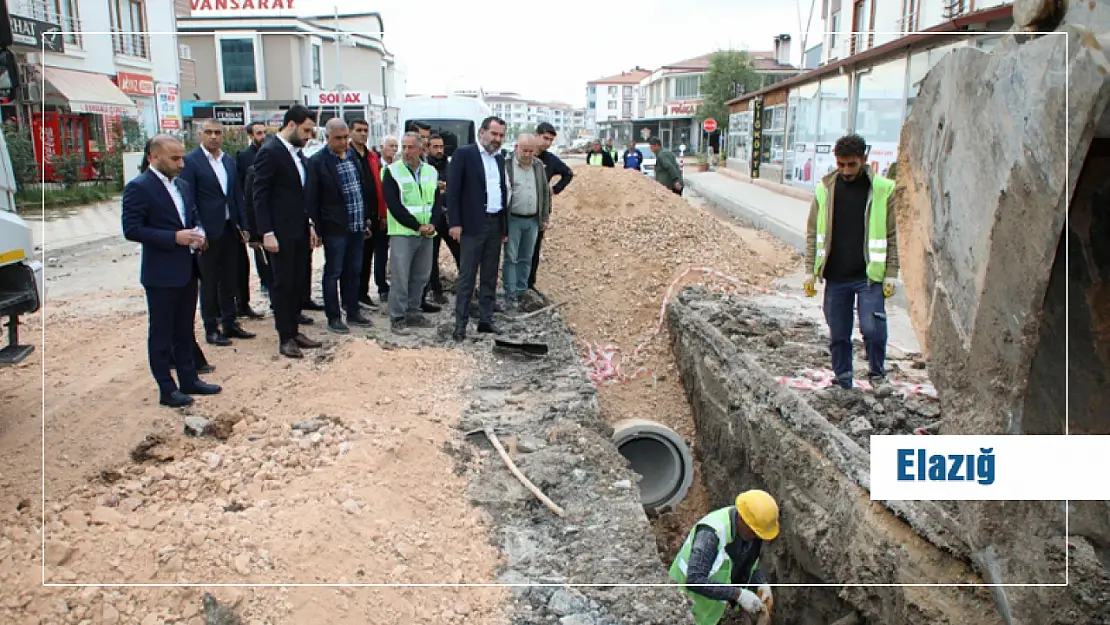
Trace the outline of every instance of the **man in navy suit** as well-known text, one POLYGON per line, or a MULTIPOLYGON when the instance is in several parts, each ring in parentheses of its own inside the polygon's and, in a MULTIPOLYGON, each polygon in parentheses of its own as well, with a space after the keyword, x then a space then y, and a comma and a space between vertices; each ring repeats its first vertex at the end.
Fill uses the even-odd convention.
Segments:
POLYGON ((220 393, 221 387, 203 382, 198 378, 193 353, 199 270, 196 254, 207 245, 205 235, 195 229, 197 218, 194 196, 190 188, 177 178, 184 166, 184 148, 180 141, 168 135, 157 135, 152 139, 149 158, 150 168, 127 184, 122 198, 122 225, 125 238, 142 244, 141 280, 146 292, 149 319, 148 356, 151 371, 159 387, 161 405, 173 407, 189 406, 194 400, 188 395, 210 395, 220 393), (170 351, 174 356, 180 389, 170 373, 170 351))
POLYGON ((249 238, 246 217, 240 192, 235 159, 222 151, 223 129, 219 120, 210 119, 203 122, 200 133, 202 144, 185 156, 181 179, 193 192, 200 221, 208 240, 208 249, 200 255, 201 285, 201 311, 208 343, 219 346, 231 346, 231 338, 251 339, 257 335, 243 329, 237 321, 236 283, 239 248, 249 238))
POLYGON ((456 296, 454 340, 465 339, 471 299, 476 278, 480 272, 478 333, 502 334, 493 322, 501 247, 508 234, 507 210, 509 198, 505 175, 505 161, 500 151, 507 124, 500 118, 492 116, 482 121, 478 143, 459 147, 454 153, 449 165, 447 185, 447 202, 449 235, 460 243, 460 273, 456 296))

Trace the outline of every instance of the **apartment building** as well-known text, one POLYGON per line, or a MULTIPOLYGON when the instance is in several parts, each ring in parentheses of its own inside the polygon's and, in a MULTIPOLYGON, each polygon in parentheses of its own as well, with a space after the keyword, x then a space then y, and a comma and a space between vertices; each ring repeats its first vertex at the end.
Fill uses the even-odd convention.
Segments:
POLYGON ((640 114, 641 109, 642 95, 639 86, 641 81, 652 73, 638 66, 632 70, 587 82, 587 104, 585 118, 586 128, 591 134, 596 133, 601 122, 611 122, 619 120, 628 120, 640 114))
POLYGON ((1000 43, 1001 35, 993 34, 1013 27, 1012 4, 997 1, 921 0, 858 0, 850 4, 835 0, 827 0, 823 8, 824 29, 830 33, 821 45, 823 63, 816 68, 772 86, 739 97, 729 102, 728 166, 753 177, 811 190, 822 176, 835 168, 832 146, 839 137, 852 132, 862 135, 870 145, 869 163, 878 173, 886 173, 896 160, 901 128, 911 111, 919 86, 929 71, 945 54, 961 46, 989 51, 1000 43), (855 24, 856 35, 848 24, 855 24))
POLYGON ((101 147, 113 148, 113 129, 120 127, 124 119, 133 119, 148 137, 171 124, 178 112, 173 105, 158 98, 160 84, 176 87, 179 72, 178 53, 173 14, 152 0, 8 0, 8 10, 15 40, 12 50, 16 56, 23 87, 0 104, 2 118, 30 124, 38 162, 45 160, 44 176, 48 180, 55 180, 53 161, 55 156, 74 155, 80 158, 82 175, 88 179, 97 176, 96 163, 102 159, 101 147), (166 34, 144 34, 148 31, 166 34))
POLYGON ((557 131, 556 145, 563 146, 571 144, 578 136, 580 126, 575 126, 575 110, 571 105, 558 102, 542 102, 525 99, 516 93, 506 92, 498 92, 486 96, 485 100, 490 107, 493 114, 505 120, 508 125, 507 135, 510 139, 522 133, 533 131, 537 125, 544 122, 551 123, 557 131))
POLYGON ((223 3, 200 3, 194 9, 188 0, 177 0, 178 30, 182 56, 189 58, 180 81, 184 119, 215 116, 232 125, 253 121, 279 127, 285 111, 295 104, 303 104, 317 112, 319 124, 341 114, 345 120, 366 119, 371 125, 371 140, 376 141, 398 132, 399 106, 405 94, 404 74, 382 42, 384 27, 380 15, 374 12, 344 13, 337 15, 304 14, 290 8, 276 9, 268 3, 251 4, 251 8, 226 9, 223 3))

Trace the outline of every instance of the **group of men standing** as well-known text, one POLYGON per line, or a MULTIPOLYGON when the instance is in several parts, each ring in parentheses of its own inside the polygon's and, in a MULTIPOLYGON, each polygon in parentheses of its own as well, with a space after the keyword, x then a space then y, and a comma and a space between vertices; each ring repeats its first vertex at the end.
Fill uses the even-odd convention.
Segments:
POLYGON ((314 322, 303 311, 324 309, 329 331, 346 335, 350 326, 372 326, 361 307, 378 308, 369 293, 371 273, 395 333, 430 325, 423 313, 437 312, 446 301, 437 263, 441 240, 446 242, 459 270, 453 339, 465 339, 477 279, 480 333, 502 334, 493 322, 501 250, 505 252, 503 279, 507 308, 515 307, 521 295, 535 284, 540 246, 551 212, 551 197, 567 186, 574 174, 548 149, 557 134, 551 124, 540 124, 535 135, 519 137, 517 150, 507 158, 499 152, 507 124, 495 116, 483 120, 476 144, 459 147, 448 165, 442 138, 417 121, 399 142, 387 137, 378 153, 368 147, 369 124, 333 118, 325 124, 327 145, 308 159, 302 150, 315 133, 315 117, 306 107, 294 106, 286 111, 281 128, 269 138, 263 124, 249 124, 250 146, 234 157, 223 152, 224 127, 215 119, 200 125, 201 145, 187 154, 180 140, 160 134, 149 141, 143 173, 125 187, 122 220, 125 237, 143 244, 141 281, 147 292, 149 318, 148 357, 163 405, 178 407, 193 403, 190 395, 219 393, 221 387, 200 381, 197 366, 208 368, 193 334, 198 291, 207 344, 221 346, 257 336, 240 326, 238 317, 263 318, 249 306, 249 248, 253 248, 259 279, 271 302, 280 354, 294 359, 323 344, 303 334, 300 327, 314 322), (324 246, 323 306, 311 300, 312 252, 324 246), (170 372, 176 369, 180 386, 170 372))

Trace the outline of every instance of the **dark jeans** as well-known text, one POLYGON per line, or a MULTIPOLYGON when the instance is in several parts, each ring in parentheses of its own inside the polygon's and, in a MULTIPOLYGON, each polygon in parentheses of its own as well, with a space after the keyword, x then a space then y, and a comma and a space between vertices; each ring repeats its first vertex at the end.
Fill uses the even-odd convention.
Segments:
POLYGON ((389 292, 389 285, 387 281, 387 266, 389 246, 389 239, 385 230, 377 229, 372 230, 371 238, 364 240, 360 274, 359 291, 360 297, 368 297, 370 292, 369 288, 371 275, 373 274, 378 292, 380 296, 389 292))
POLYGON ((275 326, 281 342, 292 340, 299 332, 299 322, 304 294, 307 289, 301 282, 306 279, 305 270, 310 249, 307 232, 304 237, 298 240, 286 238, 279 240, 279 253, 268 255, 273 273, 273 283, 271 294, 274 311, 275 326))
POLYGON ((474 291, 476 278, 480 275, 479 296, 480 323, 491 323, 493 317, 502 244, 501 219, 500 214, 487 214, 481 232, 469 234, 465 230, 461 236, 460 255, 460 274, 456 297, 455 323, 457 328, 465 328, 468 322, 470 301, 474 291))
POLYGON ((363 246, 365 239, 363 231, 341 235, 324 237, 325 264, 323 274, 322 288, 326 315, 329 320, 340 319, 340 290, 342 297, 342 310, 349 315, 357 315, 359 311, 358 297, 359 293, 359 282, 362 264, 363 246))
POLYGON ((534 290, 537 277, 538 266, 540 259, 540 251, 545 232, 541 228, 538 233, 533 253, 530 275, 528 281, 528 287, 534 290))
POLYGON ((830 333, 830 348, 833 371, 842 387, 851 388, 853 367, 853 350, 852 345, 853 313, 858 309, 859 327, 864 340, 870 376, 885 376, 885 355, 887 339, 887 319, 881 283, 872 283, 866 279, 854 281, 842 282, 827 281, 824 295, 824 312, 830 333))
POLYGON ((148 307, 148 358, 150 369, 162 394, 167 395, 179 389, 170 371, 171 357, 176 367, 178 379, 183 387, 194 386, 198 378, 193 353, 195 341, 194 332, 198 285, 195 278, 182 287, 172 288, 150 287, 145 288, 148 307))
POLYGON ((236 321, 236 311, 238 249, 242 245, 239 233, 228 221, 223 233, 219 238, 209 240, 209 249, 200 254, 198 260, 201 274, 200 295, 201 313, 206 333, 218 331, 218 324, 230 325, 236 321))
POLYGON ((438 260, 442 243, 446 243, 455 261, 457 272, 460 264, 460 244, 449 236, 449 229, 445 216, 441 216, 440 220, 436 222, 437 237, 433 240, 433 261, 428 285, 424 291, 425 297, 429 290, 435 293, 442 293, 443 289, 441 280, 438 260))

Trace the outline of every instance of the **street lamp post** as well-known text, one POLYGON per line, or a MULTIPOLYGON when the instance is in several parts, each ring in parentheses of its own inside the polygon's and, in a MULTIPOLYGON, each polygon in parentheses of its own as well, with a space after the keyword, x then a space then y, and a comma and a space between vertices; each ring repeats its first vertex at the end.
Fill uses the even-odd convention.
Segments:
POLYGON ((343 94, 342 73, 340 24, 339 20, 338 7, 333 5, 335 28, 335 36, 337 83, 336 87, 338 99, 338 116, 342 121, 344 118, 344 101, 343 94))

